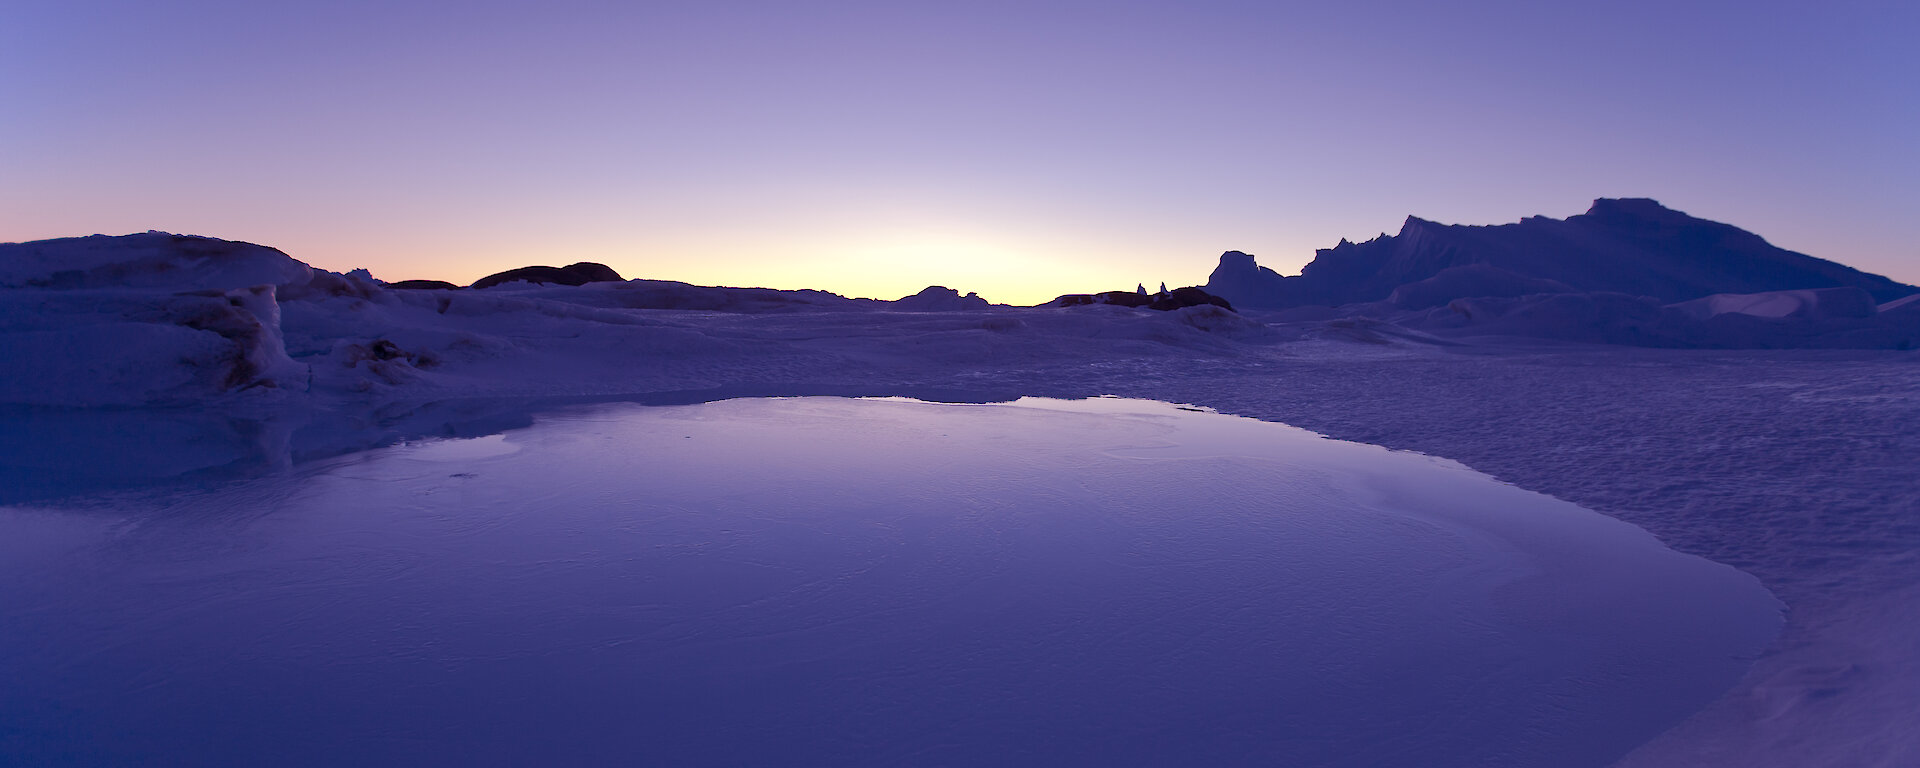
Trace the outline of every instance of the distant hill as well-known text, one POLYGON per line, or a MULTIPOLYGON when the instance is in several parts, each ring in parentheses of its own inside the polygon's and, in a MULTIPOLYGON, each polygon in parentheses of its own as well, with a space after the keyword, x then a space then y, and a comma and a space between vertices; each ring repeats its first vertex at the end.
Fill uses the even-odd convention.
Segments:
POLYGON ((1566 293, 1612 293, 1653 298, 1663 304, 1701 299, 1716 294, 1746 294, 1799 289, 1858 288, 1880 303, 1917 293, 1920 289, 1829 261, 1775 247, 1751 232, 1666 208, 1652 199, 1602 199, 1585 213, 1562 220, 1536 216, 1511 224, 1488 226, 1445 225, 1409 216, 1398 234, 1319 250, 1298 276, 1283 276, 1256 264, 1252 256, 1235 251, 1224 253, 1204 289, 1244 308, 1271 308, 1387 302, 1403 310, 1442 306, 1455 299, 1566 293))

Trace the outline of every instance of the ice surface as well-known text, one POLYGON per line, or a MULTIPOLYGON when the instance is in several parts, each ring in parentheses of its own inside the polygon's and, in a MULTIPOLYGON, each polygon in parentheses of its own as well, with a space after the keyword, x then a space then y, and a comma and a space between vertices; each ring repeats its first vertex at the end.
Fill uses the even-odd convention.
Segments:
POLYGON ((773 764, 1600 766, 1684 717, 1731 685, 1778 628, 1777 602, 1746 573, 1669 550, 1634 526, 1490 480, 1448 461, 1323 439, 1297 429, 1136 400, 1026 401, 996 406, 814 398, 576 409, 496 437, 402 445, 196 492, 117 494, 0 510, 9 543, 0 564, 0 747, 23 763, 362 764, 773 764))
POLYGON ((1920 454, 1920 362, 1913 354, 1620 350, 1383 348, 1367 356, 1325 346, 1258 366, 1259 375, 1236 374, 1247 362, 1203 364, 1175 375, 1145 376, 1116 370, 1106 391, 1207 403, 1224 411, 1291 423, 1335 436, 1447 456, 1522 487, 1547 492, 1647 528, 1671 546, 1752 572, 1788 604, 1788 624, 1781 640, 1731 694, 1633 757, 1632 766, 1907 765, 1920 759, 1920 742, 1904 714, 1920 708, 1920 485, 1911 457, 1920 454))

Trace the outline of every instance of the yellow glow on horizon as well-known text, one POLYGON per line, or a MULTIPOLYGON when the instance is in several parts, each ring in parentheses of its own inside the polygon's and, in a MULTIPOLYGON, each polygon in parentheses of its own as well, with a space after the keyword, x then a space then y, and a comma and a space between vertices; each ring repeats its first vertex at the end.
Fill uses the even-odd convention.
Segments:
POLYGON ((1035 304, 1052 299, 1063 291, 1055 288, 1086 277, 1036 249, 1007 246, 981 239, 913 233, 903 236, 883 236, 836 253, 817 253, 802 260, 806 265, 796 278, 827 278, 845 290, 870 298, 892 299, 910 295, 932 285, 942 285, 963 293, 974 292, 1000 303, 1035 304))
POLYGON ((1212 265, 1207 253, 1196 254, 1182 269, 1166 269, 1167 256, 1149 245, 1073 241, 1054 232, 1039 236, 904 228, 860 233, 832 232, 801 240, 786 232, 709 234, 637 240, 603 234, 560 238, 480 238, 436 241, 398 237, 366 238, 334 233, 304 241, 270 243, 317 267, 341 272, 365 266, 380 280, 437 279, 464 285, 499 271, 539 264, 558 266, 584 261, 606 264, 628 278, 678 281, 696 285, 823 290, 852 298, 899 299, 936 284, 1002 304, 1035 306, 1063 294, 1132 289, 1136 283, 1182 285, 1202 280, 1212 265))
POLYGON ((1048 301, 1063 293, 1106 290, 1133 286, 1106 285, 1084 260, 1076 261, 1034 243, 1007 244, 988 238, 913 231, 876 233, 845 244, 816 244, 798 248, 754 249, 749 255, 713 254, 694 260, 659 260, 660 273, 633 276, 680 280, 697 284, 790 289, 813 288, 856 298, 899 299, 936 284, 964 293, 972 292, 999 304, 1032 305, 1048 301))

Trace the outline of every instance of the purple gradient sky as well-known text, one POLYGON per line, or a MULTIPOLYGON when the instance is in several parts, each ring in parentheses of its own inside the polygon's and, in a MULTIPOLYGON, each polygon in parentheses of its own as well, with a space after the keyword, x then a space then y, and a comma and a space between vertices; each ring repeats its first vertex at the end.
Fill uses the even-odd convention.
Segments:
POLYGON ((366 266, 382 279, 433 277, 463 282, 515 265, 601 260, 629 277, 822 289, 892 299, 936 282, 1005 302, 1035 303, 1064 292, 1203 282, 1220 250, 1242 249, 1291 274, 1319 248, 1397 230, 1405 215, 1473 225, 1579 213, 1597 196, 1652 196, 1682 211, 1752 229, 1778 245, 1920 283, 1920 253, 1912 233, 1920 186, 1920 4, 1905 2, 1523 2, 1167 3, 872 3, 346 2, 7 0, 0 20, 0 241, 159 229, 262 242, 329 270, 366 266))

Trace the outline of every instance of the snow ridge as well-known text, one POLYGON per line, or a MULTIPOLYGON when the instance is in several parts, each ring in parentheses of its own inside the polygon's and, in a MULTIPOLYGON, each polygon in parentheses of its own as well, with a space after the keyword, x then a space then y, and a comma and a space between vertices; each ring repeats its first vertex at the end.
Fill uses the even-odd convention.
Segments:
POLYGON ((1563 292, 1606 292, 1648 297, 1666 305, 1711 295, 1845 287, 1860 288, 1882 303, 1920 290, 1819 258, 1774 247, 1758 236, 1729 225, 1688 216, 1649 199, 1602 199, 1585 213, 1560 220, 1536 216, 1511 224, 1492 226, 1445 225, 1409 216, 1398 234, 1320 250, 1299 276, 1287 277, 1255 267, 1251 258, 1238 252, 1224 253, 1206 288, 1241 307, 1281 308, 1390 301, 1401 286, 1428 281, 1455 269, 1481 268, 1482 281, 1457 271, 1443 293, 1428 285, 1423 301, 1430 305, 1453 299, 1512 295, 1514 279, 1536 282, 1535 289, 1563 286, 1563 292))

